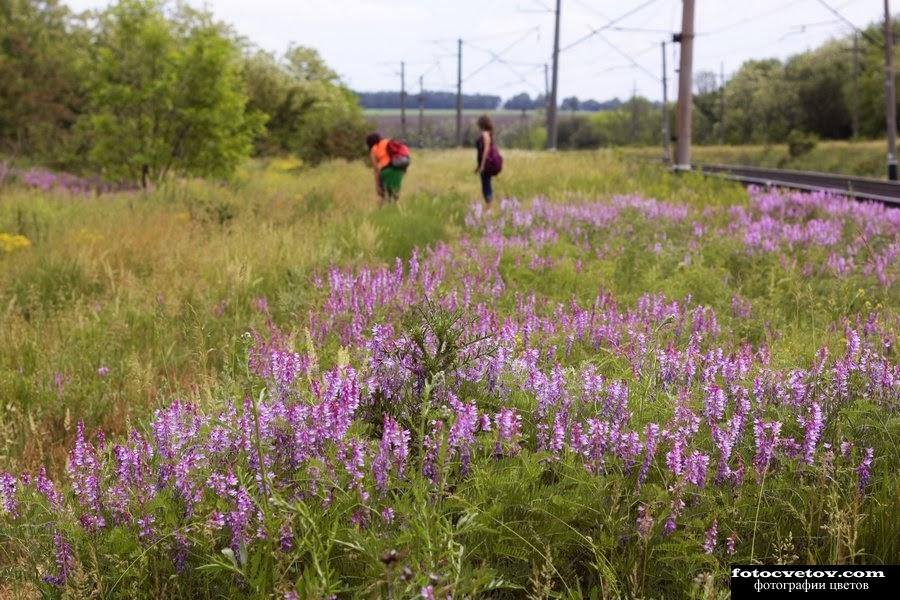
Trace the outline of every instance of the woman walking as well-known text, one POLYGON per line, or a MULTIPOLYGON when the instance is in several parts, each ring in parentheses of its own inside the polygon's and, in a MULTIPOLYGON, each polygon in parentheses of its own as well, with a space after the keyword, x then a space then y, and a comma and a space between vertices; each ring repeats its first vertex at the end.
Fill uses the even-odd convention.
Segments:
POLYGON ((492 178, 500 173, 502 166, 502 159, 494 139, 494 129, 492 121, 489 116, 483 115, 478 118, 477 123, 480 133, 476 142, 477 158, 477 164, 475 172, 480 175, 483 198, 486 204, 490 205, 493 199, 492 178))

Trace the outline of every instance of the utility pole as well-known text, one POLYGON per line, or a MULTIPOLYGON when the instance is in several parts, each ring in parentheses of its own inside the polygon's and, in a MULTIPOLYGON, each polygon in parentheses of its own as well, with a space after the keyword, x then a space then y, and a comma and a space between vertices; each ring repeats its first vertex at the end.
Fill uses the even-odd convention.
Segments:
POLYGON ((457 88, 456 111, 456 146, 461 147, 463 143, 462 136, 462 112, 463 108, 462 89, 462 40, 461 37, 458 41, 458 71, 457 88))
POLYGON ((545 100, 549 98, 550 91, 549 78, 549 65, 545 61, 544 66, 544 72, 545 94, 545 100))
POLYGON ((724 146, 725 142, 725 93, 726 85, 724 71, 724 61, 720 65, 720 79, 721 83, 720 94, 720 113, 719 136, 719 144, 724 146))
POLYGON ((670 140, 668 108, 667 85, 666 45, 665 41, 661 42, 662 54, 662 126, 661 130, 662 136, 662 158, 664 163, 669 163, 671 159, 669 145, 670 140))
POLYGON ((859 76, 860 72, 859 49, 859 38, 858 33, 854 33, 853 44, 853 82, 854 88, 853 92, 852 121, 852 136, 855 141, 859 136, 859 76))
POLYGON ((401 113, 401 137, 405 140, 407 132, 406 121, 406 102, 405 79, 405 62, 401 61, 401 91, 400 95, 401 113))
POLYGON ((678 132, 675 169, 681 171, 691 170, 691 143, 692 121, 692 64, 694 29, 694 0, 683 0, 682 28, 680 34, 676 34, 674 41, 681 43, 680 60, 678 102, 678 132))
POLYGON ((548 106, 548 121, 547 142, 546 146, 548 150, 556 150, 557 146, 558 131, 557 114, 558 79, 559 73, 559 50, 560 28, 560 16, 561 0, 556 0, 553 57, 553 63, 552 84, 548 106))
POLYGON ((888 180, 897 181, 897 94, 894 88, 894 33, 891 21, 891 9, 889 0, 884 0, 884 84, 887 92, 885 96, 885 114, 887 118, 888 142, 888 180))
POLYGON ((885 75, 886 97, 886 120, 888 139, 888 180, 897 181, 896 130, 897 132, 895 84, 893 66, 893 43, 892 20, 889 4, 889 0, 884 0, 885 20, 884 24, 885 34, 885 75))
POLYGON ((550 95, 549 72, 549 65, 545 61, 544 66, 544 74, 545 92, 544 96, 545 126, 546 131, 549 133, 550 129, 550 112, 549 108, 550 104, 550 95))
POLYGON ((631 141, 632 145, 635 145, 637 141, 637 123, 638 119, 637 106, 637 99, 636 82, 633 82, 633 93, 631 103, 631 110, 632 114, 631 125, 631 141))
POLYGON ((419 75, 419 86, 418 107, 419 111, 418 118, 418 141, 420 147, 424 147, 424 97, 423 76, 419 75))

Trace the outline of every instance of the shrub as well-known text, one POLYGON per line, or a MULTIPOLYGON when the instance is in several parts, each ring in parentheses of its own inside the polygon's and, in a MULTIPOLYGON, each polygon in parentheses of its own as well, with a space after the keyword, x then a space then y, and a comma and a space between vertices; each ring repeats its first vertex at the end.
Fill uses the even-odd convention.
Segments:
POLYGON ((811 133, 805 133, 795 129, 791 131, 788 137, 788 149, 790 157, 795 158, 802 156, 813 151, 818 143, 818 137, 811 133))

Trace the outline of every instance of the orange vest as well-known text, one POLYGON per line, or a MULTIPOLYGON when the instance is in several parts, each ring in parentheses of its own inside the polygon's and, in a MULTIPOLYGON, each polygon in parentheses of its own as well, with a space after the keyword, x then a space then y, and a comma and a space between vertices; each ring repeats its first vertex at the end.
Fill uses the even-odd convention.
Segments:
POLYGON ((371 151, 371 155, 378 167, 380 169, 390 165, 391 161, 387 148, 389 140, 386 138, 381 140, 372 147, 371 151))

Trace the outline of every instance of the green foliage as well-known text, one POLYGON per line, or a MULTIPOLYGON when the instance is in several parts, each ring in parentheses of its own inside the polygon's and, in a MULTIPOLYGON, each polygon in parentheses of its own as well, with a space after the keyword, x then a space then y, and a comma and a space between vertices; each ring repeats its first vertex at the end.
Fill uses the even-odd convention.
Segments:
POLYGON ((214 23, 209 15, 183 8, 171 15, 165 15, 163 4, 154 0, 123 0, 100 15, 94 50, 96 61, 88 87, 89 117, 83 128, 92 144, 91 158, 109 179, 147 182, 161 182, 170 172, 217 177, 229 177, 240 162, 249 155, 252 139, 262 124, 262 116, 244 111, 245 99, 239 74, 237 49, 221 25, 214 23))
POLYGON ((265 130, 256 142, 258 152, 265 154, 293 153, 309 164, 316 164, 328 158, 356 158, 364 155, 365 147, 363 142, 368 126, 364 119, 356 97, 338 78, 313 49, 296 46, 289 49, 281 61, 266 52, 256 52, 245 59, 243 68, 249 100, 247 109, 260 111, 270 116, 265 130))
POLYGON ((792 130, 787 139, 789 156, 796 158, 807 154, 814 150, 818 142, 818 138, 813 134, 804 133, 798 130, 792 130))
POLYGON ((85 70, 85 28, 59 1, 7 0, 0 4, 0 82, 0 151, 34 157, 40 160, 58 164, 66 159, 74 142, 71 129, 83 109, 84 98, 81 92, 80 80, 85 70))

